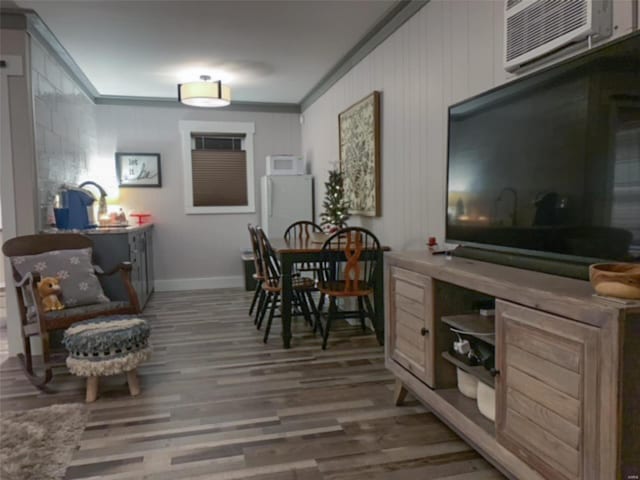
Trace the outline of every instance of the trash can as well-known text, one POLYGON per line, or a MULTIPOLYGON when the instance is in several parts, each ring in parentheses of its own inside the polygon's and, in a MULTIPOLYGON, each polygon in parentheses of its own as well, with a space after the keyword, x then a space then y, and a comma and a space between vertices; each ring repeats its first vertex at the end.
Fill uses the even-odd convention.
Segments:
POLYGON ((243 267, 245 280, 245 288, 247 291, 251 291, 255 290, 256 286, 256 279, 252 276, 256 273, 255 270, 254 257, 252 252, 242 252, 241 258, 243 263, 243 267))

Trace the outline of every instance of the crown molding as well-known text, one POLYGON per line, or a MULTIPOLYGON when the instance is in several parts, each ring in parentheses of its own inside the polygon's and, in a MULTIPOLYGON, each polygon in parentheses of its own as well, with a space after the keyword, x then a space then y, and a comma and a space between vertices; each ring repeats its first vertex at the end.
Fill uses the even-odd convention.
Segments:
MULTIPOLYGON (((101 95, 94 98, 94 102, 98 105, 131 106, 158 107, 182 108, 193 110, 205 110, 202 108, 190 106, 178 102, 176 98, 160 97, 115 96, 113 95, 101 95)), ((232 101, 230 105, 223 107, 218 107, 207 110, 243 112, 293 113, 300 114, 300 104, 288 103, 248 102, 244 101, 232 101)))
POLYGON ((98 91, 57 38, 36 12, 32 11, 26 13, 27 21, 27 31, 43 45, 58 62, 66 72, 77 84, 89 98, 95 102, 95 98, 100 95, 98 91))
POLYGON ((387 13, 337 64, 304 96, 300 103, 303 112, 310 106, 378 46, 384 41, 429 2, 429 0, 399 0, 387 13))

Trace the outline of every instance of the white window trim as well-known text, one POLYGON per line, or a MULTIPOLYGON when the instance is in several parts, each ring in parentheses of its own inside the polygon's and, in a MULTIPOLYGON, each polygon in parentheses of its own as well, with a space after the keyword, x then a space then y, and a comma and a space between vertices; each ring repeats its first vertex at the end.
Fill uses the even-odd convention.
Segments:
POLYGON ((184 190, 185 214, 222 214, 245 213, 255 213, 254 153, 254 140, 255 126, 254 122, 229 122, 207 121, 180 121, 180 130, 182 138, 183 156, 184 190), (192 160, 192 149, 191 136, 192 132, 217 134, 218 133, 226 133, 245 134, 244 147, 246 154, 247 176, 247 196, 248 204, 244 206, 193 206, 192 160))

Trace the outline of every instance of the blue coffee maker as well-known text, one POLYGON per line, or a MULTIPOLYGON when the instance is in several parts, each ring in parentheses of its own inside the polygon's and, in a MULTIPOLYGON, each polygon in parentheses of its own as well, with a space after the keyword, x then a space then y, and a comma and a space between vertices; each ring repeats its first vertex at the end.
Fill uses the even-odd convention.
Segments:
POLYGON ((64 185, 59 191, 60 207, 56 213, 56 224, 58 228, 65 229, 76 229, 81 230, 95 228, 97 227, 93 205, 96 199, 92 192, 82 188, 64 185))

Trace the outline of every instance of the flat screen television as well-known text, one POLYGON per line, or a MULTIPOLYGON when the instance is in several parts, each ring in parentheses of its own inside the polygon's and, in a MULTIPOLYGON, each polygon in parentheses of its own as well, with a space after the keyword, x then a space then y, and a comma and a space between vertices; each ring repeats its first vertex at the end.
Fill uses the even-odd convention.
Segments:
POLYGON ((636 33, 451 106, 449 110, 448 167, 446 225, 446 242, 480 249, 583 265, 603 261, 640 261, 640 34, 636 33))

